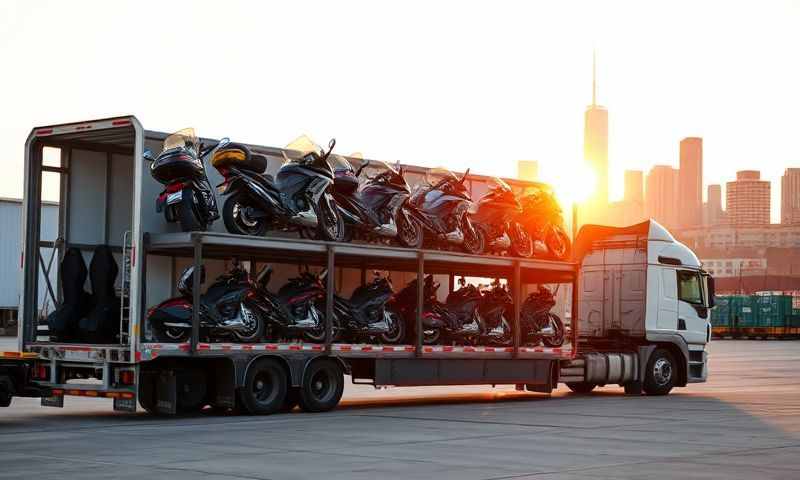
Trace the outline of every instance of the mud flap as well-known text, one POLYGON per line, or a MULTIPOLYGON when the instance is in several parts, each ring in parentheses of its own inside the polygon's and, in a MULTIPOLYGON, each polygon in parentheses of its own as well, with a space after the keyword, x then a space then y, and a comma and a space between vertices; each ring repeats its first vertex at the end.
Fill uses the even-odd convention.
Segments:
POLYGON ((177 383, 175 373, 170 370, 161 371, 156 380, 156 411, 161 414, 170 415, 175 415, 177 412, 177 383))
POLYGON ((525 386, 528 391, 551 394, 553 389, 557 388, 559 369, 559 361, 550 361, 550 375, 549 373, 546 383, 538 384, 526 384, 525 386))
POLYGON ((214 371, 214 405, 218 407, 235 408, 236 404, 235 398, 236 394, 235 384, 236 380, 234 373, 230 368, 216 368, 214 371))

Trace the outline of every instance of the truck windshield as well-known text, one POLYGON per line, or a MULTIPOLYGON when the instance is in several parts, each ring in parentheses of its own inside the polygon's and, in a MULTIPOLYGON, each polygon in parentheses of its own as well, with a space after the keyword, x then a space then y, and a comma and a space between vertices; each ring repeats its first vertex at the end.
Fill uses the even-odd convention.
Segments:
POLYGON ((677 272, 678 284, 678 292, 679 300, 694 304, 703 304, 703 295, 700 276, 697 272, 685 271, 680 271, 677 272))

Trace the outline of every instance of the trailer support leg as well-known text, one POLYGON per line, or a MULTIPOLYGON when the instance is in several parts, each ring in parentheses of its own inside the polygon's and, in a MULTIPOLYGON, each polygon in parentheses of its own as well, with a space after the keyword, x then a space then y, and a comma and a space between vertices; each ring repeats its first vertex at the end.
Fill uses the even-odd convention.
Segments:
POLYGON ((424 251, 418 251, 417 272, 417 305, 415 319, 415 328, 416 336, 415 355, 419 357, 422 353, 423 337, 424 333, 423 332, 422 317, 424 305, 424 251))
POLYGON ((328 245, 327 250, 327 265, 326 288, 325 330, 325 350, 327 354, 331 354, 331 347, 333 336, 334 295, 335 283, 335 249, 332 245, 328 245))
POLYGON ((199 341, 200 321, 200 315, 199 311, 201 291, 202 245, 202 239, 198 236, 192 235, 194 253, 193 260, 194 271, 193 269, 192 290, 193 299, 192 308, 192 327, 190 343, 190 351, 192 354, 196 353, 199 341))

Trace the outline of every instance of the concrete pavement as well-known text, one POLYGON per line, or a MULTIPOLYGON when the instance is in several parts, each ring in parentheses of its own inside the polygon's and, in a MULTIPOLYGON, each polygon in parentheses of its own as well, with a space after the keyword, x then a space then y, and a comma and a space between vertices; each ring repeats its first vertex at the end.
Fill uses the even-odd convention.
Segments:
POLYGON ((12 407, 0 410, 0 478, 118 478, 355 479, 398 478, 516 479, 709 478, 742 479, 800 479, 800 342, 720 341, 711 344, 710 382, 675 390, 668 397, 628 397, 617 387, 603 388, 588 396, 573 395, 562 388, 551 396, 517 392, 511 388, 455 387, 376 390, 362 386, 348 386, 341 408, 326 414, 295 413, 261 417, 203 415, 198 417, 169 419, 112 413, 110 401, 67 397, 65 409, 46 409, 29 399, 15 399, 12 407))

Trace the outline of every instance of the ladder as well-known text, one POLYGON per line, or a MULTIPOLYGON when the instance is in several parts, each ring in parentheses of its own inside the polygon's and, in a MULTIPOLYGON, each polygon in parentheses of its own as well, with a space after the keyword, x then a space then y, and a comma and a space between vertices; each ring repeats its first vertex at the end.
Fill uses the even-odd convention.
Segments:
POLYGON ((123 235, 121 264, 122 266, 119 291, 120 307, 119 344, 125 344, 129 343, 130 294, 131 254, 131 230, 126 230, 123 235))

